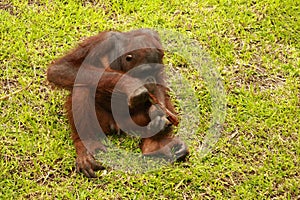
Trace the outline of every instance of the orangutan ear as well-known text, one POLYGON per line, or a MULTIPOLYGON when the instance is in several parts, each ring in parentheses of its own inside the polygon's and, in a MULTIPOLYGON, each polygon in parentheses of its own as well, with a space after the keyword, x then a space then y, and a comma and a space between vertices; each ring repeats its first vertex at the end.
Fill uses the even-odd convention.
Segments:
MULTIPOLYGON (((124 49, 124 43, 125 39, 124 38, 123 33, 110 31, 111 32, 106 32, 104 36, 101 41, 96 41, 98 42, 90 41, 90 42, 95 42, 94 43, 94 44, 90 49, 88 54, 85 58, 84 63, 87 64, 100 68, 106 68, 110 66, 112 62, 118 58, 125 50, 124 49)), ((89 42, 88 40, 86 41, 89 42)))

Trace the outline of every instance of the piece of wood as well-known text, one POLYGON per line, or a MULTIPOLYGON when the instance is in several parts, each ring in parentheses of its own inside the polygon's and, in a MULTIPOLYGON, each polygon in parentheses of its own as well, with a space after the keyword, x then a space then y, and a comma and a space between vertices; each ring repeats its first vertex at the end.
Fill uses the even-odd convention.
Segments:
POLYGON ((159 106, 162 111, 164 111, 165 114, 167 118, 173 125, 178 126, 179 122, 179 121, 176 115, 169 110, 160 102, 158 100, 153 94, 149 93, 151 103, 154 105, 155 105, 159 106))

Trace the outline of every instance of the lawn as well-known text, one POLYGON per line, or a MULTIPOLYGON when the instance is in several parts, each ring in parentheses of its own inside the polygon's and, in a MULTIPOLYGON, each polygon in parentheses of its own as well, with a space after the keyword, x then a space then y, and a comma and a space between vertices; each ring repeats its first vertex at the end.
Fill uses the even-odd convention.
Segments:
MULTIPOLYGON (((33 0, 25 1, 0 1, 0 125, 0 199, 300 199, 300 26, 300 3, 294 0, 230 1, 231 0, 173 1, 127 1, 119 0, 81 1, 33 0), (89 179, 75 172, 75 152, 70 136, 70 130, 64 110, 64 102, 68 92, 52 88, 46 79, 46 70, 50 62, 61 56, 85 38, 106 30, 126 31, 144 27, 160 30, 168 30, 184 36, 180 42, 186 43, 187 38, 195 41, 201 50, 209 56, 216 79, 205 79, 205 70, 197 71, 193 63, 185 59, 186 55, 167 52, 165 60, 166 67, 181 74, 197 103, 189 106, 186 111, 180 107, 190 101, 183 99, 175 102, 182 116, 188 115, 197 120, 182 123, 183 131, 186 126, 193 129, 189 145, 191 152, 187 162, 177 163, 141 173, 132 173, 107 166, 106 170, 97 172, 98 178, 89 179), (220 138, 204 157, 200 146, 208 135, 221 133, 220 138), (222 98, 222 113, 217 113, 215 95, 222 98), (221 127, 215 127, 211 124, 215 118, 221 118, 221 127), (221 90, 215 90, 211 81, 217 81, 221 84, 221 90)), ((137 152, 138 139, 128 137, 112 137, 111 140, 124 149, 137 152)))

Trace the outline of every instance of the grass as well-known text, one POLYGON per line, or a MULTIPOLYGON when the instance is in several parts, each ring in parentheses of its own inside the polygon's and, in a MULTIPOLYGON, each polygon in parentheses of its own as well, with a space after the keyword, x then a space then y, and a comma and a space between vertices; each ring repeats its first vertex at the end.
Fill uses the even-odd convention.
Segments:
MULTIPOLYGON (((300 3, 292 0, 234 1, 224 0, 182 1, 176 0, 165 3, 157 0, 151 1, 93 1, 12 1, 0 2, 0 86, 0 159, 0 199, 229 199, 300 199, 300 130, 300 36, 300 3), (191 155, 188 162, 167 166, 155 171, 139 174, 132 174, 110 169, 99 172, 97 179, 88 179, 75 172, 75 151, 69 136, 70 130, 64 112, 63 105, 67 92, 51 89, 46 80, 45 74, 48 64, 76 45, 80 40, 105 30, 118 30, 125 31, 142 27, 165 28, 177 31, 197 40, 218 66, 227 96, 227 113, 222 136, 211 153, 204 158, 200 158, 197 148, 198 141, 202 141, 211 116, 211 102, 205 83, 197 78, 201 75, 192 71, 188 65, 186 69, 179 67, 187 64, 172 54, 167 60, 170 65, 181 69, 193 87, 199 103, 199 122, 195 136, 198 140, 190 145, 191 155)), ((136 142, 126 138, 122 138, 124 148, 136 148, 136 142)))

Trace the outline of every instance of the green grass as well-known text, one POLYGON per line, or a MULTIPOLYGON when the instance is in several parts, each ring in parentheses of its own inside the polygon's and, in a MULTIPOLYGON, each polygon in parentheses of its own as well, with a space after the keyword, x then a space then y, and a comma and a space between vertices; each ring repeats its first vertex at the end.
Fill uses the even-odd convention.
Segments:
MULTIPOLYGON (((0 199, 229 199, 296 199, 300 198, 300 55, 300 2, 293 0, 234 1, 226 0, 181 1, 177 0, 164 3, 160 1, 114 1, 65 1, 1 1, 0 6, 0 109, 0 199), (167 166, 162 169, 142 174, 131 174, 109 168, 98 173, 99 179, 88 179, 75 172, 75 153, 70 136, 70 130, 64 112, 63 105, 67 92, 51 89, 46 80, 45 74, 48 64, 72 48, 81 40, 105 30, 116 30, 125 31, 142 27, 167 28, 185 34, 197 40, 211 56, 217 65, 223 81, 227 96, 227 113, 222 136, 210 155, 201 159, 197 150, 198 141, 202 140, 209 123, 211 107, 210 99, 205 83, 198 81, 198 75, 189 68, 183 71, 195 90, 199 103, 199 112, 201 116, 197 130, 197 141, 191 145, 191 155, 188 162, 167 166)), ((122 147, 135 148, 138 142, 122 137, 122 147)), ((166 61, 181 66, 183 61, 171 56, 166 61)))

